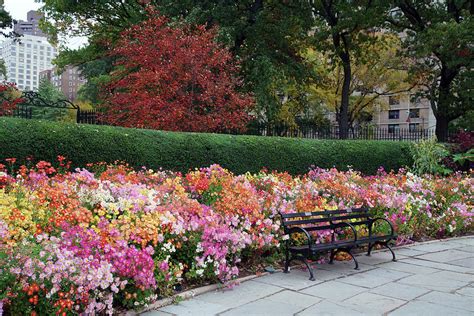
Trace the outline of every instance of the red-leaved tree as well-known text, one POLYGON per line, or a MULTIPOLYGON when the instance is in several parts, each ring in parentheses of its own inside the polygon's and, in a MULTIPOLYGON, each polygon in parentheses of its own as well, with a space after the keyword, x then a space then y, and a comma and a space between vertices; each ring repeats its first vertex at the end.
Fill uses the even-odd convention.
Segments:
POLYGON ((116 125, 180 131, 219 131, 244 129, 249 118, 248 113, 254 103, 253 98, 248 94, 239 92, 242 82, 237 76, 238 66, 230 52, 215 41, 216 29, 207 30, 204 26, 188 26, 172 27, 166 18, 151 10, 149 19, 125 31, 110 53, 116 60, 116 70, 112 75, 112 81, 106 85, 102 95, 103 100, 104 120, 116 125))
POLYGON ((22 102, 21 93, 16 87, 15 83, 6 82, 2 82, 0 85, 0 116, 7 116, 12 115, 18 104, 22 102))

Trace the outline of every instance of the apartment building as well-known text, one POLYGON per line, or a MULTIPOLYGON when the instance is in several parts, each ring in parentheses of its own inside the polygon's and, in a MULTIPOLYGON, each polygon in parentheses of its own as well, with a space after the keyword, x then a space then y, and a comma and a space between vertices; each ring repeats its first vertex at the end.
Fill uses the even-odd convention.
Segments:
POLYGON ((401 129, 413 132, 430 129, 435 129, 436 123, 436 119, 432 110, 429 100, 425 99, 422 99, 418 101, 413 101, 413 95, 407 94, 399 94, 401 95, 389 96, 387 99, 388 106, 380 109, 374 113, 373 122, 380 128, 387 129, 389 133, 395 133, 401 129))
POLYGON ((65 96, 72 102, 76 100, 78 91, 79 89, 86 81, 81 75, 80 71, 78 67, 72 66, 67 66, 64 71, 60 74, 58 74, 56 69, 54 68, 42 71, 39 76, 40 80, 45 79, 51 81, 55 87, 62 91, 65 96))
POLYGON ((39 83, 39 73, 44 70, 53 68, 51 61, 57 56, 57 50, 47 41, 46 37, 26 34, 19 38, 9 38, 4 40, 0 45, 0 56, 5 62, 7 73, 7 80, 16 83, 19 90, 37 90, 39 83))

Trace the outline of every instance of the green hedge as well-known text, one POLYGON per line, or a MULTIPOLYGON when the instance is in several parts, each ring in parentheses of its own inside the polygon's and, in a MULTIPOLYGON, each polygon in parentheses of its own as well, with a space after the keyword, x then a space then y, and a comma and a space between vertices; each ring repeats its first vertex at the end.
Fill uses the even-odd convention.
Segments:
POLYGON ((257 172, 263 167, 273 170, 287 171, 293 174, 304 174, 311 165, 327 168, 332 166, 346 170, 348 165, 367 174, 373 174, 381 165, 388 170, 411 165, 408 142, 318 140, 296 139, 275 137, 241 136, 215 134, 171 132, 90 125, 84 125, 9 118, 0 118, 0 160, 11 157, 15 157, 21 160, 31 155, 37 160, 55 161, 58 155, 63 155, 73 162, 73 166, 84 166, 90 162, 123 160, 136 167, 145 166, 156 169, 161 168, 185 172, 191 168, 208 166, 217 163, 236 173, 257 172))

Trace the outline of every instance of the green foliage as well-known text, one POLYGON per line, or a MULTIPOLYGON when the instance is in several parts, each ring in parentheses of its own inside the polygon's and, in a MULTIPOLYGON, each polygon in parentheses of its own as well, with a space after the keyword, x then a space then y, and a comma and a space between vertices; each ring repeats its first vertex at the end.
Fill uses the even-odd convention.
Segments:
POLYGON ((349 110, 351 94, 351 82, 354 76, 353 61, 357 60, 359 66, 363 66, 372 58, 379 58, 374 54, 378 51, 374 50, 372 56, 364 53, 370 45, 380 40, 376 36, 372 36, 374 30, 381 25, 383 18, 383 14, 387 8, 387 1, 368 1, 366 0, 348 1, 318 0, 316 1, 311 1, 311 12, 314 17, 314 27, 316 30, 314 33, 315 45, 318 51, 325 53, 330 60, 330 64, 326 71, 334 69, 337 66, 341 68, 341 75, 340 92, 336 93, 340 96, 340 101, 337 109, 337 115, 340 131, 341 138, 346 138, 350 120, 350 115, 349 110))
POLYGON ((409 154, 409 142, 317 140, 254 136, 243 136, 197 133, 181 133, 102 126, 82 125, 7 118, 0 118, 0 143, 9 145, 0 147, 0 158, 17 157, 23 164, 28 156, 32 156, 37 160, 54 161, 59 154, 65 156, 73 162, 73 166, 80 167, 92 162, 124 160, 134 167, 146 166, 153 169, 162 168, 179 171, 186 171, 193 168, 207 166, 218 163, 236 173, 257 172, 265 167, 271 170, 287 171, 293 174, 304 174, 311 165, 327 168, 336 167, 342 170, 348 170, 348 165, 366 174, 374 174, 381 165, 387 170, 394 169, 413 164, 409 154))
POLYGON ((66 97, 60 90, 56 88, 50 80, 44 78, 40 80, 37 92, 41 98, 50 103, 54 103, 60 100, 64 100, 67 99, 66 97))
POLYGON ((11 33, 7 33, 3 30, 12 27, 13 23, 13 20, 10 14, 5 10, 3 1, 0 1, 0 34, 4 36, 8 37, 12 35, 11 33))
MULTIPOLYGON (((46 101, 49 105, 58 101, 67 99, 65 95, 52 84, 52 82, 46 79, 41 79, 37 91, 40 97, 46 101)), ((32 116, 34 119, 57 120, 65 120, 68 114, 69 114, 69 110, 60 108, 48 107, 32 106, 32 116)))
POLYGON ((473 162, 474 162, 474 148, 467 151, 467 152, 455 154, 453 156, 453 161, 459 163, 460 165, 464 165, 466 161, 473 162))
POLYGON ((444 175, 448 174, 453 171, 447 168, 442 164, 442 160, 449 156, 449 151, 444 145, 437 142, 436 138, 431 138, 433 139, 420 141, 419 143, 414 143, 411 147, 411 151, 413 160, 413 164, 412 171, 418 175, 429 174, 440 174, 444 175))
POLYGON ((7 71, 6 67, 5 62, 4 60, 0 58, 0 78, 6 81, 7 79, 8 81, 7 75, 7 71))
POLYGON ((448 123, 461 116, 472 107, 474 96, 472 85, 474 78, 474 64, 472 44, 474 40, 474 21, 472 17, 473 9, 472 1, 447 1, 429 2, 422 0, 398 0, 392 2, 392 10, 387 11, 387 20, 391 22, 392 28, 397 31, 403 31, 406 35, 404 40, 405 54, 413 59, 409 65, 412 77, 423 83, 424 89, 420 89, 419 96, 426 97, 430 100, 432 108, 437 120, 436 132, 439 140, 444 141, 447 133, 448 123))

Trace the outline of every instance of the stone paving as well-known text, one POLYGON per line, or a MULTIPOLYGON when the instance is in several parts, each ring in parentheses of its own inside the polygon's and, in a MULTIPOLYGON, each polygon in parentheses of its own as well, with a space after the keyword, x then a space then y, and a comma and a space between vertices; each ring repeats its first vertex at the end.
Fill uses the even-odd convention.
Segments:
POLYGON ((357 257, 360 264, 360 271, 353 270, 353 262, 336 262, 332 264, 314 265, 316 281, 308 281, 308 272, 294 268, 290 274, 278 273, 268 275, 245 282, 231 290, 209 292, 186 301, 142 314, 144 316, 197 315, 385 315, 474 315, 474 236, 417 244, 395 250, 399 262, 392 262, 390 252, 376 252, 370 257, 363 255, 357 257))

